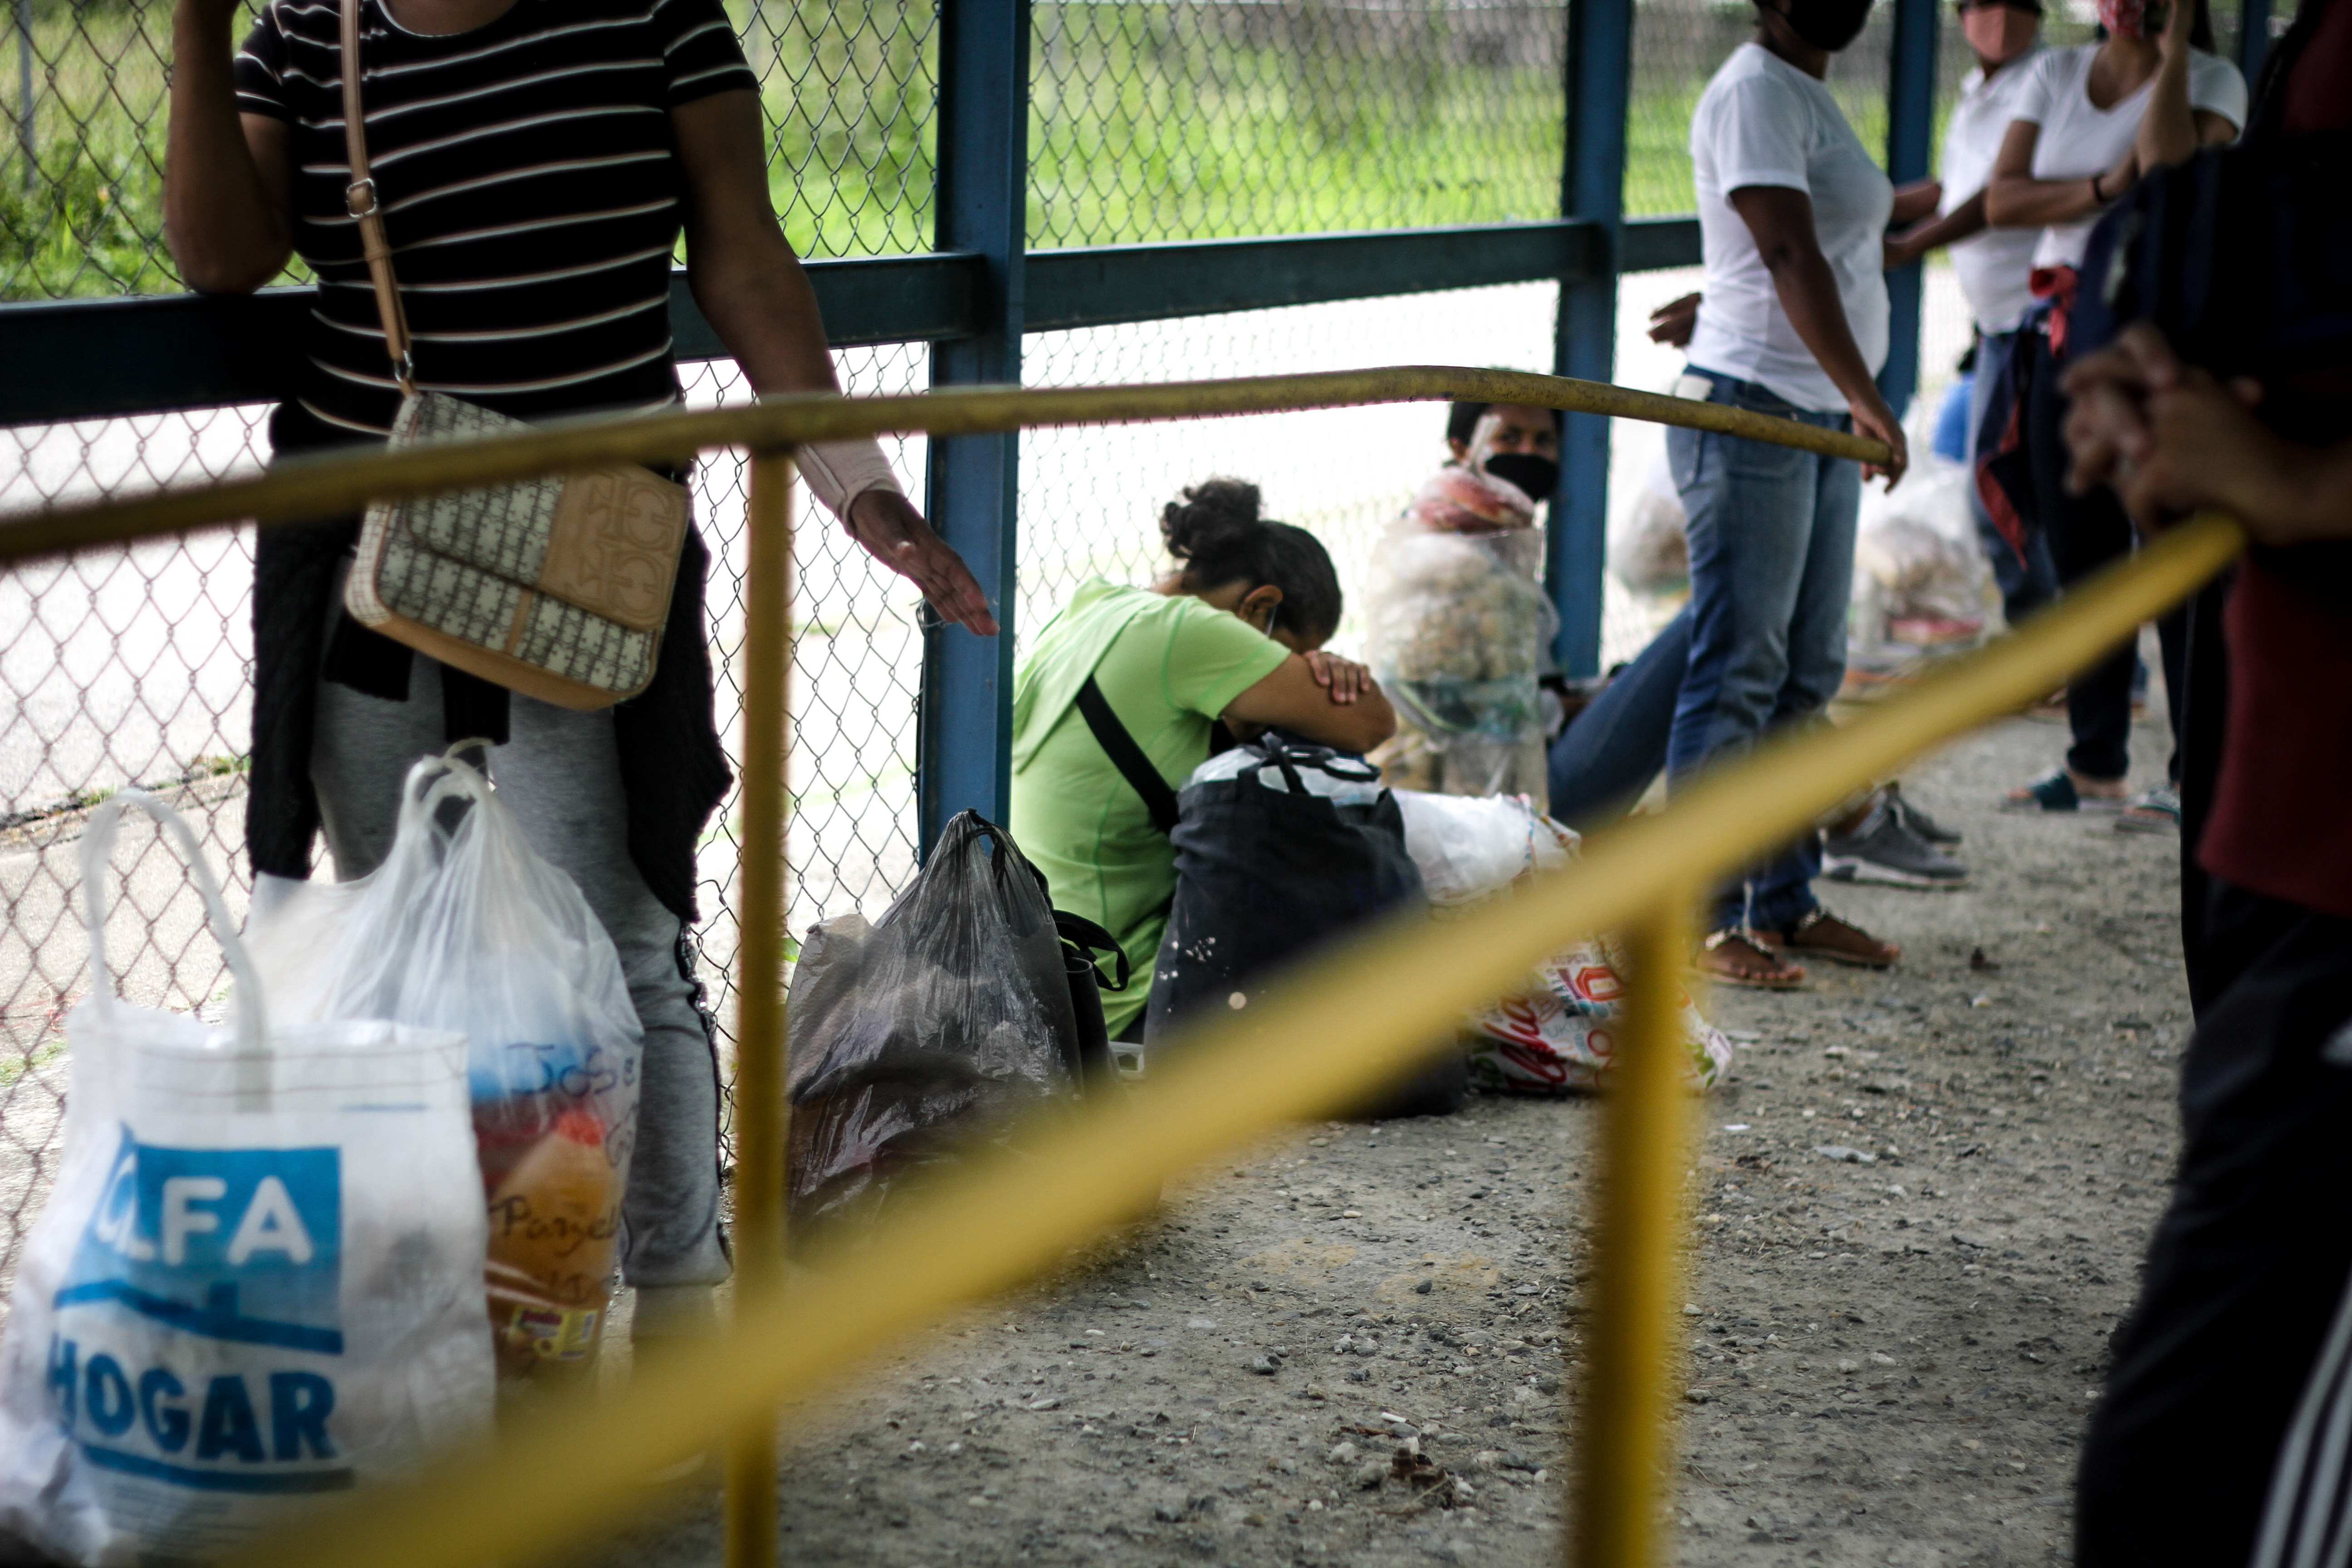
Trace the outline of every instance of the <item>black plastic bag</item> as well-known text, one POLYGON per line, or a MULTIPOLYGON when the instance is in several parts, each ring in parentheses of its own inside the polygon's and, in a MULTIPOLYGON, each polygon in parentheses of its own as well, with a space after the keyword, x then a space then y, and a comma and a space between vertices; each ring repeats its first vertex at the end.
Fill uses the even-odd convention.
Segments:
POLYGON ((871 927, 856 914, 826 921, 809 931, 793 976, 790 1008, 792 1130, 791 1218, 796 1242, 854 1215, 870 1220, 908 1175, 960 1158, 1033 1111, 1073 1101, 1082 1087, 1115 1082, 1097 998, 1090 1038, 1075 1003, 1081 976, 1074 973, 1043 879, 1003 829, 967 811, 953 818, 912 884, 871 927))
MULTIPOLYGON (((1311 773, 1350 784, 1377 782, 1378 770, 1325 749, 1271 735, 1247 749, 1258 759, 1234 775, 1192 785, 1180 792, 1180 819, 1171 837, 1176 853, 1177 886, 1154 970, 1146 1038, 1154 1038, 1197 1009, 1244 1013, 1271 973, 1377 916, 1425 907, 1422 878, 1405 847, 1402 817, 1392 795, 1384 790, 1370 800, 1336 801, 1317 791, 1311 773)), ((1424 1068, 1357 1106, 1356 1114, 1374 1117, 1451 1113, 1466 1094, 1466 1064, 1458 1047, 1449 1045, 1424 1068)))

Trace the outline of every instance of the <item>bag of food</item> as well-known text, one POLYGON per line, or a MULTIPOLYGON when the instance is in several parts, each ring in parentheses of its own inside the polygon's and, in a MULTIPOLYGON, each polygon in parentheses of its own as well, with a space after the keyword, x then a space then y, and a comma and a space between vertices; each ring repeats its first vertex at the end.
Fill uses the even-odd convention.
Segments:
POLYGON ((791 985, 791 1233, 797 1246, 856 1219, 872 1221, 917 1173, 954 1163, 1036 1111, 1074 1104, 1082 1088, 1105 1088, 1118 1081, 1099 1025, 1082 1032, 1073 996, 1074 972, 1043 879, 1004 830, 967 810, 951 819, 913 882, 870 927, 856 913, 822 922, 804 938, 791 985))
POLYGON ((79 1563, 181 1563, 256 1548, 305 1506, 400 1472, 425 1450, 484 1435, 492 1411, 492 1360, 482 1328, 484 1218, 473 1173, 462 1037, 376 1019, 298 1021, 273 1012, 187 826, 149 795, 124 790, 92 813, 79 847, 93 988, 68 1019, 71 1082, 58 1181, 24 1250, 0 1360, 0 1558, 13 1537, 51 1558, 79 1563), (236 984, 229 1026, 128 1005, 116 996, 106 963, 104 879, 120 815, 131 806, 155 816, 187 863, 236 984))
POLYGON ((614 945, 572 879, 530 848, 520 825, 481 773, 452 755, 419 761, 407 774, 394 842, 383 864, 365 878, 341 884, 260 878, 250 935, 257 965, 278 1012, 291 1020, 357 1016, 460 1032, 466 1037, 473 1125, 488 1236, 484 1275, 499 1370, 509 1376, 584 1366, 593 1358, 609 1310, 636 1121, 642 1034, 614 945))
POLYGON ((1972 470, 1925 453, 1894 493, 1866 489, 1857 534, 1849 641, 1849 665, 1867 676, 1896 673, 1930 656, 1968 650, 1980 644, 2000 599, 1968 500, 1972 470))
POLYGON ((1419 869, 1430 903, 1442 908, 1469 903, 1507 889, 1522 877, 1566 864, 1573 856, 1579 836, 1538 813, 1526 796, 1475 798, 1398 790, 1392 792, 1402 818, 1406 847, 1419 869))
MULTIPOLYGON (((1624 990, 1619 964, 1606 942, 1594 941, 1576 944, 1545 962, 1533 985, 1475 1016, 1468 1030, 1472 1079, 1486 1091, 1546 1096, 1594 1091, 1603 1087, 1614 1065, 1616 1027, 1624 990)), ((1734 1054, 1729 1041, 1700 1015, 1688 994, 1678 989, 1677 1023, 1687 1058, 1685 1077, 1689 1088, 1702 1093, 1715 1087, 1734 1054)))
MULTIPOLYGON (((1371 754, 1391 786, 1458 795, 1526 794, 1541 805, 1548 785, 1539 672, 1555 618, 1538 581, 1545 546, 1541 531, 1525 526, 1478 532, 1435 530, 1415 514, 1391 527, 1376 548, 1366 594, 1368 661, 1398 714, 1398 734, 1371 754)), ((1459 471, 1439 477, 1462 482, 1459 471)))
MULTIPOLYGON (((1421 876, 1405 847, 1403 820, 1394 797, 1383 790, 1370 803, 1344 803, 1308 781, 1318 773, 1341 782, 1370 783, 1373 769, 1331 751, 1272 735, 1240 750, 1250 760, 1237 771, 1181 791, 1179 822, 1171 836, 1176 853, 1177 885, 1153 974, 1145 1036, 1155 1044, 1171 1026, 1196 1011, 1241 1014, 1277 970, 1378 916, 1424 905, 1421 876)), ((1459 1108, 1467 1079, 1459 1051, 1448 1049, 1428 1068, 1358 1108, 1359 1115, 1446 1114, 1459 1108)))
POLYGON ((1622 516, 1610 531, 1607 551, 1610 570, 1630 589, 1638 594, 1665 595, 1687 591, 1690 570, 1686 511, 1674 483, 1665 453, 1661 446, 1644 469, 1622 516))

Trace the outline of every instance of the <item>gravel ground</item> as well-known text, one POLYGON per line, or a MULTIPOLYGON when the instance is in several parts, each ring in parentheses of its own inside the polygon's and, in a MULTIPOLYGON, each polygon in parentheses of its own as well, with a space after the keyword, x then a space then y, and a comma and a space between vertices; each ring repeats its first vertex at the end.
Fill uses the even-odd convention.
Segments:
MULTIPOLYGON (((1998 791, 2050 765, 2063 731, 2017 720, 1911 773, 1908 793, 1966 833, 1974 886, 1944 895, 1829 886, 1835 906, 1907 947, 1893 973, 1827 972, 1793 996, 1719 991, 1706 1005, 1743 1046, 1729 1083, 1710 1099, 1690 1194, 1697 1215, 1674 1510, 1679 1561, 1694 1564, 1990 1564, 2067 1560, 2073 1460, 2174 1153, 2170 1081, 2189 1016, 2176 952, 2174 840, 2116 834, 2104 819, 2019 819, 1990 809, 1998 791)), ((860 1377, 845 1397, 785 1413, 784 1554, 793 1563, 1532 1563, 1557 1560, 1566 1419, 1573 1419, 1596 1105, 1480 1099, 1456 1118, 1296 1130, 1173 1185, 1161 1220, 1096 1247, 1053 1286, 968 1316, 860 1377)), ((716 1562, 716 1510, 706 1505, 614 1542, 610 1561, 716 1562)), ((2158 730, 2141 727, 2139 751, 2159 757, 2158 730)))

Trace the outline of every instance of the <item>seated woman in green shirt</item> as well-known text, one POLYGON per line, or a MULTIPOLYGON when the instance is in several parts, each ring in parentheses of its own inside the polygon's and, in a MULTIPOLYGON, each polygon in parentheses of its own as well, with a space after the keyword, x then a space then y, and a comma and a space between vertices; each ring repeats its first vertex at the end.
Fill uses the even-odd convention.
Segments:
POLYGON ((1389 738, 1396 725, 1390 704, 1362 666, 1319 652, 1339 623, 1343 597, 1328 554, 1309 532, 1262 518, 1256 486, 1219 478, 1190 489, 1163 512, 1161 532, 1179 569, 1148 589, 1090 580, 1045 627, 1015 675, 1010 829, 1024 852, 1049 879, 1055 906, 1097 921, 1118 940, 1133 973, 1129 988, 1103 995, 1106 1021, 1114 1038, 1139 1038, 1149 984, 1175 884, 1173 850, 1137 791, 1113 763, 1076 707, 1078 692, 1091 675, 1114 714, 1172 790, 1209 756, 1212 725, 1221 718, 1239 735, 1276 727, 1345 752, 1361 752, 1389 738))

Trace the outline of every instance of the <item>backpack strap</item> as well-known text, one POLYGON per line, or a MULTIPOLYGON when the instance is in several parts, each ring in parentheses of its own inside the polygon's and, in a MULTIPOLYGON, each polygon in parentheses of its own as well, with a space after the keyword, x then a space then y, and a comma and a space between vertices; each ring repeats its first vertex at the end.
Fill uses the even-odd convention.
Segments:
POLYGON ((1091 673, 1079 689, 1075 702, 1088 729, 1114 765, 1142 800, 1153 824, 1163 834, 1172 832, 1179 816, 1178 797, 1109 705, 1091 673))

